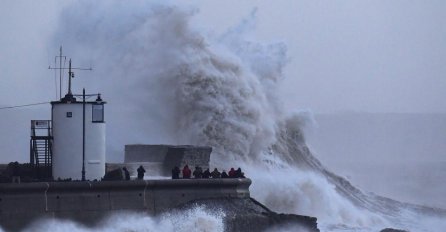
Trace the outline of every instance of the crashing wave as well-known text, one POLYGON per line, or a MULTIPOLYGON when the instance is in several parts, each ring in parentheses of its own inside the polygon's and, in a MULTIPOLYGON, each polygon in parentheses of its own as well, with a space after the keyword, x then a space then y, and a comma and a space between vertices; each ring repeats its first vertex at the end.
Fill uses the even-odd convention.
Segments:
POLYGON ((252 195, 273 209, 280 211, 317 216, 325 229, 335 231, 344 228, 359 228, 375 230, 386 226, 433 231, 435 227, 424 222, 440 222, 446 215, 444 210, 403 203, 390 199, 363 192, 345 179, 327 170, 311 153, 305 142, 302 129, 305 119, 297 114, 288 113, 281 104, 277 93, 284 77, 283 70, 287 62, 286 47, 283 43, 263 43, 247 40, 245 34, 255 26, 255 11, 238 26, 219 36, 209 36, 192 28, 189 23, 198 10, 178 7, 125 2, 124 11, 112 4, 98 3, 76 3, 68 8, 69 14, 63 14, 56 41, 60 40, 72 50, 71 54, 91 54, 93 59, 106 56, 105 62, 96 63, 97 76, 107 77, 107 83, 117 83, 105 87, 111 102, 109 112, 120 112, 111 116, 111 121, 120 122, 130 117, 135 119, 136 123, 129 122, 125 128, 110 128, 112 147, 122 147, 127 139, 142 139, 146 142, 188 144, 212 146, 214 149, 210 165, 218 167, 241 166, 253 180, 252 195), (125 130, 128 136, 124 139, 118 136, 125 130), (122 88, 132 89, 123 93, 122 88), (102 9, 99 13, 90 9, 102 9), (423 222, 418 221, 423 216, 423 222))

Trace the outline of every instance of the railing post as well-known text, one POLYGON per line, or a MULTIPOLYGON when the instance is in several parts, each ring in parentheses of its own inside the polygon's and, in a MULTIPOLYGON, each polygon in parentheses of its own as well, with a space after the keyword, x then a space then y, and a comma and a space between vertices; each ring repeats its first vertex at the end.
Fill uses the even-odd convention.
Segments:
POLYGON ((35 163, 34 158, 32 154, 32 137, 30 140, 30 162, 33 167, 34 167, 34 161, 35 163))

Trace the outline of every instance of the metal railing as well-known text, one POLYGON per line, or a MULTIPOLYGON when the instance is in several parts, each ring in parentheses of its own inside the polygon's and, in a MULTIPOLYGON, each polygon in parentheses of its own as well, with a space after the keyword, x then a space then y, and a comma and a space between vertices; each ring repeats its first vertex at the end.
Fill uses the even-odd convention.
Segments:
POLYGON ((31 128, 30 151, 30 162, 35 170, 35 174, 37 178, 51 178, 52 174, 51 172, 52 166, 52 124, 51 120, 31 120, 31 128))

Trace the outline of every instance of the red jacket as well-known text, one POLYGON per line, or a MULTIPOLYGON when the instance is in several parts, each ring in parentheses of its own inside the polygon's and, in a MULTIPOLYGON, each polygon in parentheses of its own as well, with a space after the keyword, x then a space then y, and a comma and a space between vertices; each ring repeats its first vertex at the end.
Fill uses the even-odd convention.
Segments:
POLYGON ((234 168, 230 168, 232 169, 228 172, 229 177, 234 178, 236 173, 235 172, 234 168))
POLYGON ((187 167, 189 166, 185 166, 182 171, 183 178, 190 178, 191 174, 191 170, 187 167))

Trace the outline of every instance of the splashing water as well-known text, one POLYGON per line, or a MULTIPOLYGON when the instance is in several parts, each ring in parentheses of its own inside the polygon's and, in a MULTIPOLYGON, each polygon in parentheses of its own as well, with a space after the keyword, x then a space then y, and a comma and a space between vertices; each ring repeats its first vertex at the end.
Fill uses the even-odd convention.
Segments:
POLYGON ((189 210, 178 211, 160 215, 159 217, 151 217, 143 213, 126 212, 114 214, 104 221, 97 227, 91 228, 81 225, 72 221, 55 219, 39 221, 35 223, 23 232, 31 231, 36 232, 54 231, 55 232, 63 231, 82 232, 102 231, 119 232, 123 231, 134 232, 148 232, 152 231, 175 232, 187 232, 191 231, 208 232, 224 232, 224 227, 223 220, 224 214, 221 212, 210 212, 199 206, 197 206, 189 210))
MULTIPOLYGON (((246 40, 244 35, 255 25, 255 11, 240 25, 219 36, 206 36, 188 25, 197 10, 193 9, 149 4, 138 2, 115 3, 75 3, 63 17, 56 41, 60 40, 72 50, 71 54, 77 58, 89 53, 96 62, 97 76, 107 78, 109 85, 101 86, 109 98, 110 123, 115 125, 109 131, 110 150, 120 150, 124 144, 137 142, 205 145, 214 147, 210 165, 218 167, 241 166, 253 181, 251 191, 253 196, 276 211, 317 216, 323 231, 375 231, 387 227, 407 228, 413 231, 433 231, 445 224, 441 219, 446 218, 444 211, 411 205, 364 193, 342 178, 325 169, 311 153, 305 143, 302 128, 306 117, 284 110, 276 93, 284 76, 283 69, 287 62, 286 47, 283 43, 262 43, 246 40), (101 9, 98 13, 90 9, 101 9), (116 125, 125 122, 122 127, 116 125)), ((144 228, 162 228, 164 221, 155 221, 146 217, 144 228)), ((60 221, 56 224, 78 231, 78 225, 60 221)), ((129 225, 124 221, 110 228, 129 225)), ((130 231, 139 229, 128 226, 130 231)))

